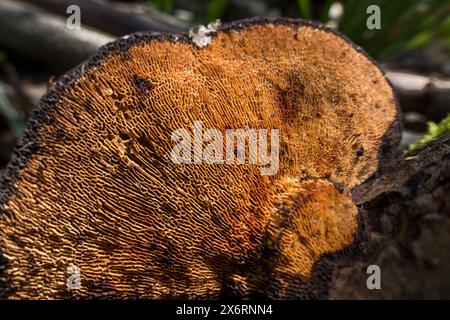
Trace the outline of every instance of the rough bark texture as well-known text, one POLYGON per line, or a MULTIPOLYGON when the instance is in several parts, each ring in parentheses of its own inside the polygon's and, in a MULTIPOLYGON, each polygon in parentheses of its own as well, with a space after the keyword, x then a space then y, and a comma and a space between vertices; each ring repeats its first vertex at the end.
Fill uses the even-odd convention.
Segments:
POLYGON ((334 299, 414 299, 449 298, 450 288, 450 135, 444 135, 424 148, 400 158, 391 165, 380 176, 355 193, 355 197, 360 199, 360 212, 365 218, 368 236, 365 257, 355 265, 341 270, 335 280, 330 296, 334 299), (366 284, 367 276, 367 266, 374 264, 381 267, 381 290, 368 290, 366 284))

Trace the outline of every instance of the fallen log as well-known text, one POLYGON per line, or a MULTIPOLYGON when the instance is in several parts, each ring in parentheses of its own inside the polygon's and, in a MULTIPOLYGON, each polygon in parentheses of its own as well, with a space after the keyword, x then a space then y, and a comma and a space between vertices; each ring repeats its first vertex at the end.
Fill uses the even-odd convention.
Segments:
POLYGON ((90 28, 84 27, 78 30, 72 30, 67 28, 65 19, 48 13, 38 7, 24 3, 20 1, 4 0, 0 2, 0 46, 2 47, 38 61, 44 62, 64 68, 69 68, 73 67, 97 51, 99 47, 113 40, 113 37, 90 28))
POLYGON ((447 299, 450 288, 450 233, 450 134, 446 134, 419 150, 404 156, 394 162, 378 177, 369 182, 354 195, 359 199, 360 212, 364 219, 367 236, 366 251, 364 257, 357 263, 341 270, 337 275, 330 293, 332 299, 447 299), (367 267, 371 265, 379 266, 381 273, 381 290, 368 289, 367 282, 369 276, 367 267))
POLYGON ((393 71, 387 70, 386 75, 393 85, 398 96, 403 111, 408 112, 417 112, 426 115, 430 120, 439 121, 447 115, 450 111, 450 79, 426 76, 404 71, 393 71))
POLYGON ((72 5, 80 6, 82 18, 82 23, 103 31, 117 36, 121 36, 140 31, 154 31, 179 33, 187 30, 188 26, 181 21, 169 15, 153 10, 148 6, 142 6, 135 4, 127 4, 128 11, 123 5, 118 5, 92 0, 24 0, 24 1, 35 5, 61 16, 67 16, 66 9, 72 5), (133 8, 140 8, 132 13, 133 8))

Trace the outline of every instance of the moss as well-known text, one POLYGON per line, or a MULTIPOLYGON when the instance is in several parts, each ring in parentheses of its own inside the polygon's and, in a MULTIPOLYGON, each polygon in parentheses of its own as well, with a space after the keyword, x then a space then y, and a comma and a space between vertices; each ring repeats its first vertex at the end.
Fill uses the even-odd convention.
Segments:
POLYGON ((410 145, 408 147, 405 151, 405 153, 408 153, 417 149, 436 139, 436 138, 445 133, 450 132, 450 114, 448 114, 445 119, 444 119, 439 123, 437 124, 433 122, 429 122, 427 123, 428 127, 427 133, 417 142, 410 145))

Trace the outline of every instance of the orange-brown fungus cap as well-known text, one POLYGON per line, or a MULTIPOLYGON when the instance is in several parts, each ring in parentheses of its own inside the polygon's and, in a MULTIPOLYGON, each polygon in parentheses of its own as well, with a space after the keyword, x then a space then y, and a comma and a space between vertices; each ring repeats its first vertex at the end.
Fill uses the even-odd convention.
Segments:
POLYGON ((136 34, 109 44, 83 65, 63 76, 43 99, 32 115, 28 126, 1 180, 0 249, 3 265, 0 269, 0 291, 4 296, 15 298, 113 297, 136 298, 204 298, 230 295, 281 298, 323 297, 333 268, 356 254, 360 228, 351 191, 376 173, 395 148, 400 131, 394 95, 382 72, 363 52, 337 33, 305 21, 257 19, 222 25, 199 46, 186 35, 136 34), (279 172, 272 176, 261 175, 258 164, 176 164, 171 161, 172 131, 182 128, 192 129, 195 121, 202 121, 204 128, 216 128, 223 132, 230 128, 279 128, 279 172), (79 267, 81 282, 79 289, 67 289, 68 266, 72 264, 79 267))

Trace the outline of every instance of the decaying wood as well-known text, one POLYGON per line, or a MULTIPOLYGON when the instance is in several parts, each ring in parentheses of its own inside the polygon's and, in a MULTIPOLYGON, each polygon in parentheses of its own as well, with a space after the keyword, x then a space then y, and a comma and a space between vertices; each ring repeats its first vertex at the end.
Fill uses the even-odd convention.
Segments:
POLYGON ((422 113, 432 120, 438 121, 445 117, 450 111, 450 79, 433 77, 411 73, 404 71, 387 71, 386 75, 393 85, 400 101, 403 111, 407 112, 410 111, 422 113))
POLYGON ((334 283, 330 296, 335 299, 368 299, 447 298, 450 291, 450 145, 450 134, 447 134, 414 153, 403 156, 388 167, 378 178, 374 179, 356 193, 355 197, 359 199, 361 213, 365 219, 365 225, 368 236, 365 257, 355 265, 341 270, 334 283), (366 283, 369 276, 366 271, 368 265, 378 265, 381 270, 381 290, 368 290, 366 283))
POLYGON ((431 178, 435 180, 441 179, 450 176, 450 135, 447 134, 432 142, 421 149, 403 156, 391 164, 376 178, 371 180, 355 192, 355 198, 358 199, 358 204, 366 203, 375 199, 383 194, 395 192, 408 197, 414 197, 417 193, 416 187, 412 188, 408 183, 414 178, 424 183, 429 183, 431 178))
POLYGON ((113 40, 113 37, 92 29, 84 27, 78 30, 74 30, 67 28, 65 19, 48 13, 34 6, 19 1, 3 0, 0 3, 0 46, 36 60, 45 62, 62 67, 67 68, 73 67, 81 62, 98 50, 99 47, 113 40))
POLYGON ((151 9, 148 5, 144 6, 139 6, 139 12, 129 12, 132 8, 136 8, 138 4, 127 4, 128 11, 124 6, 115 5, 93 0, 23 0, 26 2, 32 3, 58 15, 67 16, 66 10, 71 5, 76 5, 80 7, 82 18, 82 23, 114 35, 120 36, 139 31, 151 31, 170 32, 177 33, 185 31, 187 27, 183 22, 169 15, 161 13, 151 9))

